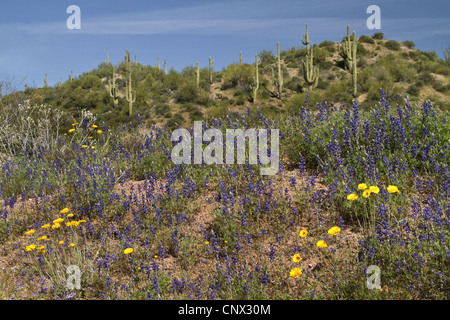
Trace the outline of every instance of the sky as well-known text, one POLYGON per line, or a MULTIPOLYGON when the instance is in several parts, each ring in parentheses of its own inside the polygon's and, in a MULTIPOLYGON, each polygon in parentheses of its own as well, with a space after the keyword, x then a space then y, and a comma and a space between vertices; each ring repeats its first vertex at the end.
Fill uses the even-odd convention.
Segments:
POLYGON ((168 70, 172 67, 179 72, 186 66, 200 64, 200 68, 208 66, 209 57, 215 60, 213 69, 220 70, 228 65, 239 61, 239 54, 242 50, 244 63, 253 63, 256 54, 263 50, 277 51, 277 40, 281 50, 304 46, 301 42, 307 23, 310 41, 316 45, 325 40, 340 41, 346 34, 347 25, 356 32, 357 37, 382 32, 386 38, 398 41, 412 40, 418 49, 425 51, 435 51, 442 59, 444 50, 450 46, 450 1, 446 0, 353 0, 349 1, 337 0, 306 1, 300 0, 146 0, 52 0, 0 0, 0 81, 9 81, 19 90, 26 84, 30 87, 42 87, 47 72, 49 85, 54 85, 59 81, 66 81, 71 71, 77 76, 95 68, 106 59, 107 49, 112 64, 123 60, 126 48, 143 65, 155 65, 158 57, 161 65, 166 58, 168 70), (366 21, 372 15, 366 11, 371 4, 380 7, 381 29, 368 29, 366 21), (67 13, 69 5, 76 5, 81 9, 80 29, 68 29, 66 22, 73 12, 67 13))

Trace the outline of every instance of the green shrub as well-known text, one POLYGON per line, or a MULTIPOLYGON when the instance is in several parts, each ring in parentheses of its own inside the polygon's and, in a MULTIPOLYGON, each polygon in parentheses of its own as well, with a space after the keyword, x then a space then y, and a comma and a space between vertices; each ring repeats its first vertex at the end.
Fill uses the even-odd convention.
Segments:
POLYGON ((372 37, 370 37, 366 35, 361 35, 358 40, 359 42, 366 43, 374 44, 375 42, 372 37))
POLYGON ((384 45, 385 47, 391 50, 395 50, 396 51, 400 50, 400 44, 397 42, 393 40, 389 40, 384 43, 384 45))
POLYGON ((420 87, 417 86, 413 84, 409 86, 406 92, 410 95, 413 96, 418 97, 420 92, 420 87))
POLYGON ((384 33, 378 32, 376 34, 375 32, 372 36, 373 39, 376 40, 382 40, 384 36, 384 33))
POLYGON ((410 40, 405 40, 407 41, 402 42, 403 45, 410 49, 416 48, 415 47, 415 43, 414 42, 410 40))

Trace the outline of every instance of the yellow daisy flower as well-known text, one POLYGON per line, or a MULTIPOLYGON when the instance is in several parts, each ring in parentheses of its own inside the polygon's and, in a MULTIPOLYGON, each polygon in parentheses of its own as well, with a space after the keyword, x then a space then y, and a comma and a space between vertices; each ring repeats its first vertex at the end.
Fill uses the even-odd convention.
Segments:
POLYGON ((293 258, 292 258, 295 263, 299 263, 302 259, 303 258, 299 255, 301 254, 296 253, 298 254, 294 254, 293 258))
POLYGON ((37 245, 34 244, 26 246, 26 251, 29 251, 27 252, 32 251, 37 247, 35 246, 37 245))
POLYGON ((333 235, 333 236, 338 234, 341 230, 339 227, 335 226, 333 227, 328 230, 328 234, 333 235))
POLYGON ((363 191, 363 197, 365 198, 369 197, 372 192, 370 189, 367 189, 363 191))
POLYGON ((354 194, 351 194, 347 196, 347 200, 352 201, 357 199, 358 197, 357 195, 353 193, 354 194))
POLYGON ((372 193, 378 194, 380 190, 378 186, 370 186, 369 188, 372 193))
POLYGON ((321 240, 317 242, 316 245, 316 246, 320 248, 324 248, 328 246, 327 245, 326 241, 322 240, 321 240))
POLYGON ((363 183, 362 183, 358 185, 358 190, 362 190, 367 189, 367 184, 363 183))
POLYGON ((28 231, 24 234, 28 235, 32 235, 36 230, 34 229, 32 229, 28 231))
POLYGON ((297 278, 302 274, 302 270, 299 268, 295 268, 291 270, 290 273, 290 277, 297 278))

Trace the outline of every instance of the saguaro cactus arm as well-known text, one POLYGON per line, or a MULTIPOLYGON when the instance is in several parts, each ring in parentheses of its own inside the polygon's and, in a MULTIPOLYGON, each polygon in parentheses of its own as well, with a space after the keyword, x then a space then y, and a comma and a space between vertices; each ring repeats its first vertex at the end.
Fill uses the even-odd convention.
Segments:
POLYGON ((302 42, 307 48, 309 51, 309 47, 311 43, 309 40, 308 27, 307 23, 306 25, 306 32, 303 36, 303 38, 302 42))

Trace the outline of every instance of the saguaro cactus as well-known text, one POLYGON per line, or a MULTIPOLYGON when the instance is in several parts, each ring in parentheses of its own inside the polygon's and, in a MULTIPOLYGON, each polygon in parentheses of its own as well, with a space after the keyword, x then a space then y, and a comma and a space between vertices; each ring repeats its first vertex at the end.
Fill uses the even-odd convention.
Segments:
POLYGON ((353 31, 352 37, 350 37, 349 26, 347 26, 347 35, 346 39, 344 39, 343 43, 339 45, 340 56, 344 59, 345 68, 352 73, 353 91, 353 95, 355 96, 357 92, 357 60, 356 56, 357 48, 357 41, 355 31, 353 31))
POLYGON ((109 91, 110 96, 113 98, 113 102, 114 106, 117 106, 118 104, 118 85, 116 85, 116 80, 115 69, 113 69, 113 73, 112 82, 110 78, 108 81, 109 91))
POLYGON ((278 76, 277 81, 278 93, 278 97, 281 101, 282 96, 283 78, 283 73, 281 67, 281 59, 279 46, 279 42, 277 42, 277 60, 278 76))
POLYGON ((243 62, 241 61, 243 61, 242 58, 242 51, 240 51, 240 64, 241 66, 243 62))
POLYGON ((199 62, 197 62, 196 67, 196 77, 197 87, 199 87, 200 79, 200 73, 199 66, 199 62))
POLYGON ((303 38, 302 42, 307 48, 309 51, 309 47, 311 43, 309 40, 308 27, 307 23, 306 25, 306 32, 303 36, 303 38))
POLYGON ((47 72, 45 75, 44 83, 44 87, 47 88, 48 86, 48 81, 47 72))
POLYGON ((212 57, 209 57, 209 81, 211 85, 213 83, 212 76, 213 70, 212 65, 214 62, 215 61, 210 58, 212 57))
POLYGON ((126 66, 128 67, 130 65, 131 61, 130 55, 128 51, 129 50, 126 50, 125 61, 126 66))
POLYGON ((255 75, 253 78, 254 83, 250 85, 253 92, 253 103, 255 103, 256 102, 257 92, 259 88, 259 72, 258 67, 259 63, 258 60, 258 56, 256 53, 255 58, 255 75))
POLYGON ((73 79, 73 70, 71 70, 71 72, 69 76, 69 79, 72 83, 73 79))
POLYGON ((130 63, 129 70, 129 78, 126 84, 126 99, 128 103, 129 101, 129 114, 131 117, 132 113, 133 104, 136 100, 136 93, 134 90, 134 96, 133 94, 131 76, 131 65, 130 63))
POLYGON ((318 83, 319 75, 319 69, 313 65, 313 49, 311 46, 310 52, 306 57, 304 61, 303 62, 303 74, 305 82, 309 85, 309 91, 311 91, 313 87, 316 87, 318 83))
POLYGON ((157 57, 157 65, 156 66, 157 70, 160 70, 160 66, 159 57, 157 57))
POLYGON ((110 64, 109 55, 108 49, 107 48, 106 53, 107 59, 105 60, 105 64, 109 64, 108 65, 110 64))
POLYGON ((164 66, 163 64, 164 75, 167 75, 166 60, 165 58, 164 61, 164 66))

